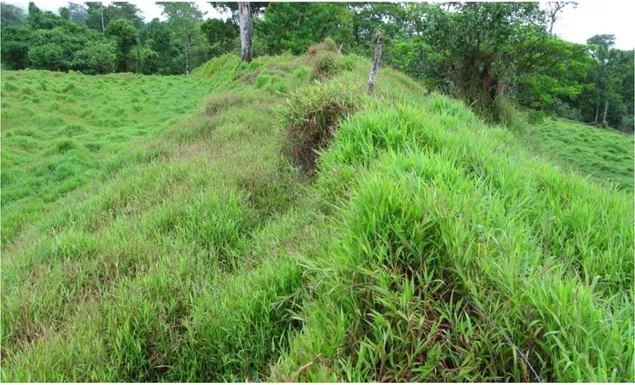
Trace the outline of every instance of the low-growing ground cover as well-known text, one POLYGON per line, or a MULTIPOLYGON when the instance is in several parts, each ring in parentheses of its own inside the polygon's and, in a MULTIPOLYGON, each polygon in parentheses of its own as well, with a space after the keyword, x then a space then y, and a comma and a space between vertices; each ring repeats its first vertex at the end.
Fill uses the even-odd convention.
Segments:
POLYGON ((599 180, 609 180, 622 188, 632 190, 634 178, 633 135, 623 134, 613 129, 606 129, 587 126, 578 122, 550 119, 531 127, 531 133, 528 138, 530 142, 552 159, 566 167, 570 166, 583 174, 592 176, 599 180))
POLYGON ((197 109, 210 91, 210 86, 199 79, 176 76, 146 76, 127 74, 89 76, 73 73, 68 74, 33 70, 20 71, 2 71, 2 215, 3 219, 2 238, 3 245, 16 237, 28 221, 43 216, 48 205, 71 191, 87 185, 96 180, 105 180, 128 162, 142 162, 159 155, 139 152, 138 141, 155 135, 173 123, 174 118, 189 111, 197 109))
POLYGON ((530 152, 510 130, 486 125, 461 103, 437 94, 427 94, 421 86, 396 71, 381 69, 374 96, 364 94, 369 61, 353 56, 327 56, 336 62, 325 75, 310 57, 265 57, 243 65, 231 54, 213 60, 182 80, 206 87, 210 94, 201 106, 182 115, 120 154, 125 161, 101 179, 64 194, 48 204, 46 216, 28 218, 19 237, 4 242, 2 261, 2 380, 15 381, 547 381, 633 381, 633 193, 575 171, 565 170, 530 152))

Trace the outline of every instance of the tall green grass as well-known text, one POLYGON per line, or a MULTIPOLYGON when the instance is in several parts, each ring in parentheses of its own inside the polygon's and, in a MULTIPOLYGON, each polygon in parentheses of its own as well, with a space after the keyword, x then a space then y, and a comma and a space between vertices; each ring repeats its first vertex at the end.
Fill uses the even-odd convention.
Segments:
POLYGON ((576 174, 565 172, 528 154, 508 131, 483 125, 460 104, 435 95, 420 104, 388 109, 381 107, 360 113, 339 128, 333 146, 321 157, 319 192, 332 201, 334 185, 339 189, 339 217, 333 224, 333 241, 324 248, 319 259, 303 261, 312 277, 315 301, 306 305, 300 318, 306 323, 302 333, 293 341, 290 353, 273 371, 279 380, 414 381, 628 381, 633 379, 633 233, 632 194, 598 184, 576 174))
MULTIPOLYGON (((164 78, 118 75, 143 84, 148 95, 158 94, 163 82, 176 91, 191 88, 209 95, 181 112, 157 110, 135 123, 160 122, 142 138, 128 137, 130 126, 113 127, 67 122, 63 135, 30 155, 55 161, 91 143, 105 153, 79 174, 92 177, 47 202, 10 230, 3 225, 2 286, 2 381, 536 381, 633 381, 633 192, 554 165, 533 154, 505 128, 487 126, 461 103, 436 94, 425 96, 424 88, 397 71, 380 69, 375 97, 350 95, 364 87, 370 63, 356 56, 341 57, 343 65, 330 78, 314 81, 305 58, 288 55, 260 58, 247 65, 231 54, 207 62, 189 77, 164 78), (287 160, 289 146, 306 145, 301 150, 317 151, 314 178, 309 180, 287 160), (318 142, 297 138, 304 132, 322 132, 331 131, 318 142), (327 117, 346 100, 349 113, 327 117)), ((89 103, 92 90, 76 85, 107 80, 103 77, 37 72, 46 88, 75 79, 76 104, 89 103)), ((44 110, 24 98, 22 103, 37 112, 32 123, 42 132, 46 125, 36 117, 56 116, 71 105, 47 103, 44 110)), ((3 103, 17 103, 6 95, 35 71, 3 75, 3 103)), ((4 106, 2 160, 22 157, 15 141, 5 145, 4 106)), ((45 201, 38 189, 5 207, 18 214, 20 201, 45 201)), ((10 166, 33 179, 24 161, 10 166)))

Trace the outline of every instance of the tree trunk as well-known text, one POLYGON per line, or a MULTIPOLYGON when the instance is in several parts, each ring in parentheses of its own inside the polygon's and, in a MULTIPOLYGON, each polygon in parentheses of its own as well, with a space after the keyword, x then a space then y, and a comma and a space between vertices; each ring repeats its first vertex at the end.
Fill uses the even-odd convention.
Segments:
POLYGON ((239 10, 239 18, 240 36, 242 49, 241 54, 241 61, 249 62, 253 59, 252 46, 252 23, 250 9, 250 3, 246 2, 238 2, 239 10))
POLYGON ((603 118, 603 124, 606 125, 607 121, 606 123, 606 119, 608 108, 608 106, 609 102, 607 98, 605 105, 605 108, 603 118))
POLYGON ((596 112, 595 117, 594 124, 597 124, 598 123, 599 109, 599 105, 600 104, 596 105, 596 112))
POLYGON ((103 7, 103 3, 101 3, 100 12, 101 17, 101 21, 102 33, 103 33, 105 29, 104 24, 103 7))
POLYGON ((375 79, 377 72, 382 51, 382 36, 380 32, 377 32, 376 37, 376 41, 374 58, 371 69, 368 84, 368 93, 371 94, 373 93, 375 86, 375 79))
POLYGON ((187 44, 185 46, 185 74, 188 75, 189 75, 189 48, 187 44))

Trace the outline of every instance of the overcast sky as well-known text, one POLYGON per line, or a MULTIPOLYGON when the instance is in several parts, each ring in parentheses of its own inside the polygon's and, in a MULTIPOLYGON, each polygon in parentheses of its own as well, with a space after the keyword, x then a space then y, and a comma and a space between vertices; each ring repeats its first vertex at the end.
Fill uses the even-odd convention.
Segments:
MULTIPOLYGON (((635 4, 627 0, 580 0, 577 8, 567 8, 562 14, 553 31, 566 40, 578 43, 585 43, 588 38, 596 34, 612 34, 616 36, 616 48, 627 50, 635 48, 635 22, 632 17, 635 13, 635 4)), ((152 1, 131 0, 129 2, 137 5, 142 11, 146 21, 156 18, 164 19, 161 15, 161 8, 152 1)), ((42 9, 56 11, 62 6, 67 4, 68 0, 34 0, 35 4, 42 9)), ((206 18, 221 16, 205 1, 195 1, 201 10, 206 13, 206 18)), ((5 0, 8 4, 13 4, 25 9, 28 7, 29 0, 5 0)), ((83 1, 75 0, 79 3, 83 1)))

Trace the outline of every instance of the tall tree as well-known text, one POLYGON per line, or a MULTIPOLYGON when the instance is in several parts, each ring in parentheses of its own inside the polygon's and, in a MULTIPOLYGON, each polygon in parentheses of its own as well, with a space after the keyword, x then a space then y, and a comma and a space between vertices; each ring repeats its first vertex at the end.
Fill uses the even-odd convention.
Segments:
POLYGON ((26 24, 26 16, 23 10, 13 5, 2 2, 0 4, 0 21, 2 26, 6 26, 13 25, 22 26, 26 24))
MULTIPOLYGON (((320 3, 316 2, 308 3, 288 3, 271 3, 265 10, 264 18, 255 24, 258 41, 262 41, 266 54, 278 54, 287 50, 295 54, 303 54, 309 46, 330 37, 339 44, 343 43, 348 46, 353 39, 352 30, 353 16, 347 5, 343 3, 320 3)), ((371 39, 368 47, 372 46, 371 39)))
POLYGON ((26 27, 15 25, 2 25, 2 44, 0 45, 1 55, 3 65, 6 69, 19 70, 27 68, 30 64, 28 54, 33 33, 31 29, 26 27))
POLYGON ((559 16, 566 7, 569 6, 576 8, 578 4, 576 2, 558 1, 554 1, 550 2, 547 2, 545 6, 545 13, 547 18, 548 26, 548 33, 551 34, 553 33, 553 28, 558 20, 559 16))
POLYGON ((41 29, 47 29, 49 30, 62 25, 65 20, 50 11, 43 11, 38 8, 33 2, 30 2, 28 8, 27 24, 34 30, 41 29))
POLYGON ((85 23, 87 15, 87 9, 85 5, 77 3, 69 2, 67 6, 69 13, 69 20, 76 23, 83 24, 85 23))
POLYGON ((125 72, 131 69, 129 64, 130 60, 130 53, 134 45, 138 43, 138 34, 136 29, 130 21, 123 19, 118 19, 109 23, 105 31, 105 36, 106 36, 115 40, 117 45, 117 70, 120 72, 125 72))
POLYGON ((239 28, 230 18, 224 21, 217 19, 207 19, 201 26, 201 30, 204 34, 216 55, 218 55, 229 52, 234 48, 235 42, 239 35, 239 28))
MULTIPOLYGON (((603 35, 596 35, 588 39, 587 43, 592 46, 591 52, 591 57, 595 59, 596 63, 592 76, 595 86, 595 94, 596 106, 595 117, 593 122, 597 124, 600 114, 600 110, 603 104, 606 104, 605 111, 608 107, 608 99, 610 88, 611 78, 608 71, 609 67, 609 59, 610 51, 614 44, 616 36, 605 34, 603 35)), ((604 115, 606 116, 606 111, 604 115)))
POLYGON ((189 74, 191 67, 192 55, 195 47, 201 44, 203 39, 199 25, 202 21, 203 15, 195 3, 183 2, 158 2, 158 4, 163 7, 163 13, 168 19, 168 24, 172 29, 174 38, 173 42, 176 43, 183 54, 183 66, 185 74, 189 74))
POLYGON ((539 52, 539 48, 550 35, 546 32, 544 14, 540 9, 538 3, 450 3, 443 5, 411 4, 409 8, 413 39, 409 39, 398 47, 398 51, 408 57, 408 65, 413 65, 420 76, 427 78, 434 87, 462 98, 488 118, 498 121, 501 116, 497 102, 499 98, 510 92, 509 87, 515 76, 518 63, 530 62, 527 58, 539 52))
POLYGON ((142 28, 143 24, 143 19, 140 15, 141 11, 136 5, 125 2, 115 2, 106 6, 101 2, 85 2, 87 8, 85 21, 88 26, 93 29, 98 30, 103 32, 110 22, 119 19, 124 19, 129 21, 138 29, 142 28))
MULTIPOLYGON (((210 2, 209 4, 214 8, 221 13, 229 13, 232 19, 237 26, 239 23, 239 2, 210 2)), ((250 8, 250 12, 252 19, 257 18, 263 14, 266 7, 271 3, 267 2, 249 2, 250 8)))
POLYGON ((67 21, 70 21, 70 12, 68 8, 66 7, 60 7, 58 11, 59 14, 61 18, 67 21))
POLYGON ((241 61, 249 62, 253 59, 252 40, 252 21, 250 9, 250 4, 247 2, 238 2, 239 10, 239 22, 241 45, 241 61))

